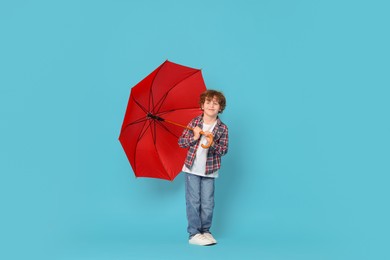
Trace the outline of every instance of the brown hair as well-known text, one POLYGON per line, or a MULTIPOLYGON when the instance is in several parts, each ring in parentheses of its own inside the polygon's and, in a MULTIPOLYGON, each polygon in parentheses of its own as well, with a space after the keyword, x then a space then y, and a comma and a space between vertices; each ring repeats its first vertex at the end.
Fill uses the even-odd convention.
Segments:
POLYGON ((224 110, 226 106, 226 99, 223 93, 215 90, 207 90, 201 94, 200 97, 199 105, 202 106, 205 102, 207 100, 211 100, 215 97, 217 100, 220 106, 220 112, 218 113, 222 113, 224 110))

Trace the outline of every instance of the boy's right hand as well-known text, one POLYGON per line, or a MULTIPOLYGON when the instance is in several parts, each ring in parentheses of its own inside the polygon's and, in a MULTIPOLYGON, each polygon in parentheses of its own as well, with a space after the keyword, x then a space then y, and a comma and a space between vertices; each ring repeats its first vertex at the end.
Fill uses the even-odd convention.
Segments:
POLYGON ((199 127, 197 126, 193 129, 194 135, 194 140, 198 140, 200 137, 200 132, 203 130, 199 127))

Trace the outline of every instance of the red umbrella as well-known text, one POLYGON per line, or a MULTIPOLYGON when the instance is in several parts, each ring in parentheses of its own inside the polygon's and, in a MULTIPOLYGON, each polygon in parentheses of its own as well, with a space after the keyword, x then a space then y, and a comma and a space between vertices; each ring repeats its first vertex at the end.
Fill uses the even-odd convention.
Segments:
MULTIPOLYGON (((136 176, 139 177, 145 177, 166 179, 172 181, 180 172, 184 163, 187 150, 183 149, 178 146, 178 139, 182 132, 182 127, 186 127, 190 120, 202 113, 198 104, 200 94, 206 90, 206 87, 200 70, 166 61, 131 89, 131 91, 119 139, 136 176)), ((209 146, 213 140, 209 139, 209 146)))

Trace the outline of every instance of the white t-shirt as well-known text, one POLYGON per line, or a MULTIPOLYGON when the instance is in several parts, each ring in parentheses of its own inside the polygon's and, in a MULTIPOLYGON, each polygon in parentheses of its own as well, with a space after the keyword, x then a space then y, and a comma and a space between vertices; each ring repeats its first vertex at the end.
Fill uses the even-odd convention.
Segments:
MULTIPOLYGON (((207 144, 207 140, 205 135, 201 135, 201 137, 199 145, 197 149, 195 157, 194 162, 191 169, 188 169, 185 164, 182 169, 182 171, 196 175, 200 176, 217 178, 218 176, 218 171, 216 171, 212 173, 207 175, 205 174, 206 168, 206 164, 207 158, 208 148, 204 148, 200 145, 203 144, 207 144)), ((216 120, 213 124, 207 124, 203 123, 203 128, 201 129, 205 132, 206 131, 212 132, 217 122, 216 120)))

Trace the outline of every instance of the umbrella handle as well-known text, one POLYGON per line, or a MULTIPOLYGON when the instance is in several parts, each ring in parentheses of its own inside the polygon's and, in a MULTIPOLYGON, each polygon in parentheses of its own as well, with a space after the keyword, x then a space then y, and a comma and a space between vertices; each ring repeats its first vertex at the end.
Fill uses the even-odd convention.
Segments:
POLYGON ((211 134, 206 135, 206 133, 202 131, 201 130, 200 134, 205 135, 208 142, 206 145, 202 144, 201 145, 202 147, 206 149, 207 148, 208 148, 212 145, 213 141, 213 135, 211 134))

